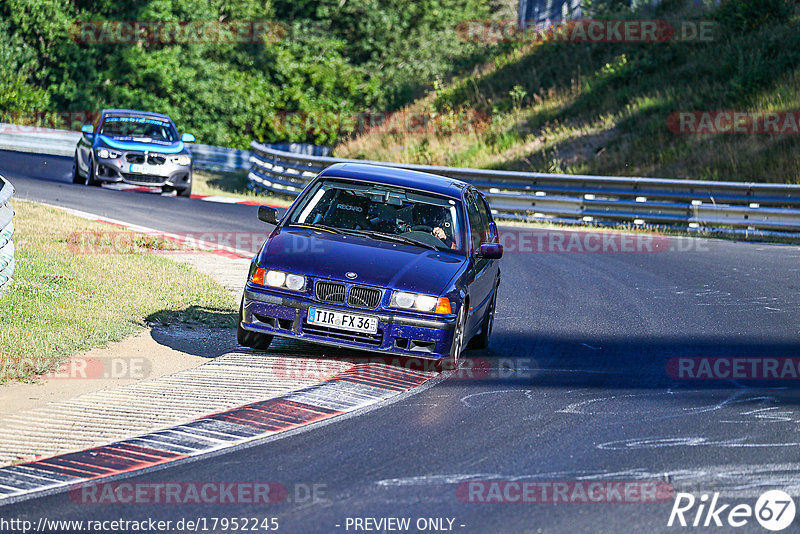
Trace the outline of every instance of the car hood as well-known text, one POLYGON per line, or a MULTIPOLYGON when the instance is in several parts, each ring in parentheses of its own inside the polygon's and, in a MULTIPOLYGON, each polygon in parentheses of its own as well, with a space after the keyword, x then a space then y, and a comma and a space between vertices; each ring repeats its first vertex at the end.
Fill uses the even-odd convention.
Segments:
POLYGON ((265 267, 318 277, 408 291, 437 295, 443 294, 447 289, 448 284, 466 262, 466 258, 453 253, 442 252, 396 243, 357 236, 351 236, 301 229, 285 229, 280 229, 269 238, 260 258, 260 264, 265 267), (351 280, 346 277, 347 272, 356 273, 357 277, 351 280))
POLYGON ((109 136, 100 134, 97 141, 110 148, 128 151, 146 151, 171 154, 183 152, 185 148, 185 144, 181 141, 174 142, 154 140, 149 140, 138 138, 109 136))

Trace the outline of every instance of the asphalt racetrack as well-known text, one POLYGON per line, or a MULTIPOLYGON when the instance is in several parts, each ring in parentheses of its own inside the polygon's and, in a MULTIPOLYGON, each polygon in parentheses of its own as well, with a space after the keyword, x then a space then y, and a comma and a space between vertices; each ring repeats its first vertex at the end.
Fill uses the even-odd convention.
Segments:
MULTIPOLYGON (((281 532, 399 532, 387 518, 409 518, 411 532, 659 532, 699 530, 667 527, 675 497, 645 500, 616 486, 601 502, 587 502, 574 492, 587 484, 617 482, 701 496, 719 494, 719 504, 753 504, 765 490, 781 488, 796 496, 800 487, 800 413, 795 358, 800 357, 800 247, 667 237, 643 241, 616 236, 605 241, 555 230, 541 239, 541 229, 500 229, 513 235, 501 264, 502 276, 495 327, 489 350, 464 353, 472 371, 445 376, 378 408, 219 455, 130 477, 125 482, 277 482, 286 488, 285 498, 270 504, 88 504, 65 493, 35 498, 0 508, 3 518, 99 520, 127 519, 276 518, 281 532), (552 492, 558 482, 567 492, 552 492)), ((0 172, 17 187, 17 197, 81 210, 169 232, 225 231, 242 232, 262 231, 254 206, 222 204, 72 185, 69 159, 0 151, 0 172)), ((766 532, 753 517, 736 532, 766 532)), ((685 513, 686 522, 694 522, 698 505, 685 513)), ((797 531, 797 521, 785 531, 797 531)))

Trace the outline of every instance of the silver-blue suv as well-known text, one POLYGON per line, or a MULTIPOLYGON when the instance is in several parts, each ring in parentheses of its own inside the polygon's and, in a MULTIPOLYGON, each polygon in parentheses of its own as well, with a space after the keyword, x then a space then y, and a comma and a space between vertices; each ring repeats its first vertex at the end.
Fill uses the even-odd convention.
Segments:
POLYGON ((76 148, 73 166, 73 183, 98 186, 104 183, 125 183, 138 186, 161 187, 164 192, 176 191, 178 196, 191 197, 192 181, 192 155, 185 144, 195 142, 195 136, 187 133, 180 135, 170 117, 162 114, 133 110, 109 109, 102 112, 94 124, 85 125, 81 128, 82 136, 76 148))

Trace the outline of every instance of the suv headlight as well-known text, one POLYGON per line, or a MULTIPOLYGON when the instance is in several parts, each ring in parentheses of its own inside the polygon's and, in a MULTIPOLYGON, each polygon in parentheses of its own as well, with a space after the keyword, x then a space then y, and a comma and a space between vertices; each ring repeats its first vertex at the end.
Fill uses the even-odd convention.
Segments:
POLYGON ((438 314, 451 314, 452 310, 450 300, 446 298, 401 291, 393 291, 390 303, 390 306, 394 308, 405 309, 427 312, 432 312, 438 314))
POLYGON ((173 157, 171 161, 175 164, 182 166, 189 166, 191 163, 191 158, 187 155, 179 155, 181 156, 173 157))
POLYGON ((96 153, 98 158, 103 159, 115 159, 120 157, 122 154, 105 148, 99 148, 96 153))
POLYGON ((266 270, 263 268, 257 268, 251 277, 251 283, 295 291, 301 291, 305 289, 306 283, 306 278, 305 276, 273 270, 266 270))

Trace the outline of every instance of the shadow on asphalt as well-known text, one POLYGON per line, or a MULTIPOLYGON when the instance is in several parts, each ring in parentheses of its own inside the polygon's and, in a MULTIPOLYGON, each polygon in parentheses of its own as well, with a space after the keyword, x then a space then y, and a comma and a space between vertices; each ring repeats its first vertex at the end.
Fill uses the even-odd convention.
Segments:
MULTIPOLYGON (((619 389, 683 389, 778 388, 785 391, 800 391, 800 343, 759 343, 711 338, 681 342, 656 338, 553 337, 501 332, 495 332, 487 350, 468 350, 463 354, 458 371, 450 375, 451 379, 481 385, 619 389)), ((252 351, 237 344, 234 328, 217 328, 208 325, 234 325, 236 314, 228 311, 191 307, 181 312, 159 312, 148 317, 147 322, 154 325, 152 334, 157 343, 194 355, 211 358, 235 351, 252 351), (191 324, 177 324, 172 321, 164 321, 166 317, 179 318, 191 324)), ((310 358, 358 363, 378 363, 413 371, 436 372, 436 362, 424 359, 333 347, 296 340, 276 337, 264 356, 310 358)))
POLYGON ((654 338, 603 339, 599 337, 585 338, 560 338, 543 336, 494 333, 489 349, 481 351, 466 351, 458 377, 466 383, 516 385, 543 387, 618 389, 693 389, 768 388, 800 392, 800 343, 760 343, 711 338, 684 342, 654 338))
POLYGON ((0 151, 0 174, 8 173, 10 179, 17 174, 30 178, 54 182, 62 182, 72 186, 70 173, 72 164, 72 157, 52 156, 48 155, 45 160, 40 154, 5 151, 0 151))

